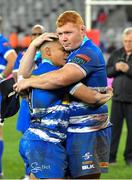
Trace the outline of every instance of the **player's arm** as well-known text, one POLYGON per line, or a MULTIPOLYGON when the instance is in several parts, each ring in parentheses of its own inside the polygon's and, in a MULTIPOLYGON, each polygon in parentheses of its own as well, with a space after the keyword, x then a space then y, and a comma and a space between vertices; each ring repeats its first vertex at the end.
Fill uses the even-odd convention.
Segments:
POLYGON ((14 89, 19 92, 22 90, 26 89, 30 87, 34 88, 47 89, 56 89, 64 87, 79 81, 85 77, 84 73, 77 67, 71 64, 66 64, 64 67, 58 70, 47 73, 36 77, 32 77, 27 79, 24 79, 20 81, 16 84, 15 83, 14 89))
POLYGON ((23 57, 21 61, 19 69, 18 76, 23 76, 25 78, 29 78, 31 75, 34 64, 34 58, 37 50, 41 45, 44 41, 52 41, 51 37, 52 38, 58 36, 54 33, 45 33, 41 35, 32 41, 23 57))
POLYGON ((70 94, 77 98, 78 99, 90 105, 94 105, 94 106, 98 105, 97 106, 105 103, 109 100, 110 100, 113 95, 113 89, 109 87, 106 89, 106 93, 104 94, 105 93, 101 94, 102 93, 95 91, 97 90, 94 90, 89 87, 88 87, 81 83, 78 83, 70 92, 70 94))
POLYGON ((11 73, 13 69, 14 64, 17 57, 17 55, 15 51, 14 50, 10 52, 9 51, 9 55, 8 53, 7 56, 5 58, 7 62, 6 68, 2 71, 2 75, 4 79, 5 78, 10 74, 11 74, 11 73))
POLYGON ((32 72, 32 68, 34 65, 34 58, 36 53, 36 49, 37 50, 34 46, 30 45, 30 48, 27 49, 26 53, 24 53, 23 57, 21 59, 20 65, 19 67, 18 76, 24 76, 22 77, 26 78, 30 77, 32 72))

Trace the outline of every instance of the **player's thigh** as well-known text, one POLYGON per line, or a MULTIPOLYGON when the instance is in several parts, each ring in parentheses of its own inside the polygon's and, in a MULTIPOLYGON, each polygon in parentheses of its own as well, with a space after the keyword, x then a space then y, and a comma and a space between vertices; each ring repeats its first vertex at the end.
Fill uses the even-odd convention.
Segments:
POLYGON ((68 133, 67 143, 66 147, 67 149, 68 159, 68 163, 69 171, 72 177, 78 177, 86 175, 97 174, 99 174, 103 172, 107 172, 108 167, 109 155, 110 146, 111 132, 111 128, 106 128, 106 129, 95 132, 83 133, 68 133))
POLYGON ((22 139, 20 143, 22 147, 24 156, 27 158, 29 164, 30 170, 31 173, 37 178, 64 178, 66 169, 67 168, 66 153, 65 149, 64 148, 60 143, 56 144, 53 143, 36 140, 28 141, 30 140, 24 140, 22 139))

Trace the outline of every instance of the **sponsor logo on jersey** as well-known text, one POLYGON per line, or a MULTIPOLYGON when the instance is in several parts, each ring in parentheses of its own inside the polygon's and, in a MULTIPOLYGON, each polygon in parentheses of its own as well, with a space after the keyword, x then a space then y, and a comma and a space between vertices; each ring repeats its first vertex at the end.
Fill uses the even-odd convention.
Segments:
POLYGON ((89 62, 90 61, 90 57, 87 56, 83 54, 78 54, 75 56, 82 59, 86 62, 89 62))
POLYGON ((91 164, 94 162, 92 161, 85 161, 81 163, 84 165, 88 164, 86 165, 91 164))
POLYGON ((94 166, 94 164, 90 164, 88 165, 82 166, 82 170, 92 169, 96 168, 94 166))
POLYGON ((76 63, 82 65, 80 64, 85 64, 85 63, 90 61, 90 57, 87 56, 83 54, 80 54, 76 55, 73 59, 72 58, 70 62, 76 63))
POLYGON ((109 163, 107 162, 100 162, 99 165, 101 167, 108 167, 109 163))
POLYGON ((89 153, 91 152, 88 152, 86 153, 81 157, 85 160, 91 159, 90 158, 90 157, 94 156, 89 153))
POLYGON ((50 165, 42 165, 44 164, 41 165, 37 162, 33 162, 31 165, 31 171, 32 173, 36 173, 40 171, 43 171, 44 169, 48 169, 47 170, 51 168, 50 165))

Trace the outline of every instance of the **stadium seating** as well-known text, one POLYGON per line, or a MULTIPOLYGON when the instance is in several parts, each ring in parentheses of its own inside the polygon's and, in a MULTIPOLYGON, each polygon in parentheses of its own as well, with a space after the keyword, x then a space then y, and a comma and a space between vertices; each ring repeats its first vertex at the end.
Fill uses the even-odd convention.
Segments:
POLYGON ((5 20, 4 25, 4 32, 7 34, 9 34, 12 29, 12 27, 18 27, 22 29, 24 32, 28 26, 30 26, 35 24, 39 22, 40 23, 44 23, 44 21, 46 25, 49 25, 48 29, 52 31, 54 29, 51 27, 55 26, 55 20, 57 15, 61 12, 66 11, 64 10, 74 9, 80 12, 81 13, 84 6, 84 2, 83 4, 82 1, 72 0, 66 0, 68 1, 62 0, 23 0, 25 1, 19 0, 0 0, 0 15, 3 16, 4 20, 5 20), (45 21, 49 21, 50 19, 50 23, 45 21))
MULTIPOLYGON (((55 31, 55 21, 57 16, 61 13, 66 10, 77 10, 82 16, 85 20, 85 0, 0 0, 0 15, 3 17, 4 21, 3 25, 4 33, 5 35, 9 36, 10 32, 13 30, 17 31, 19 33, 23 33, 28 32, 28 28, 29 30, 34 24, 39 23, 45 26, 48 31, 55 31)), ((114 37, 116 41, 119 41, 118 37, 120 37, 120 33, 125 26, 130 25, 131 27, 132 23, 131 22, 127 23, 126 11, 125 6, 121 6, 120 8, 115 6, 92 6, 92 19, 95 23, 97 14, 100 8, 104 8, 107 12, 109 21, 102 27, 95 27, 100 29, 102 33, 101 34, 101 39, 109 43, 110 39, 109 35, 114 37), (114 32, 114 34, 110 35, 110 32, 114 32)))

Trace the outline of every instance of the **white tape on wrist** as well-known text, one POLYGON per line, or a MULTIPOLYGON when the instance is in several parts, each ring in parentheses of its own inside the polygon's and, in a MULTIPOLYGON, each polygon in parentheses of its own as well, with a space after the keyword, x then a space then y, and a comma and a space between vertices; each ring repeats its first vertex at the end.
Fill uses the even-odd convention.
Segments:
POLYGON ((19 82, 24 79, 22 75, 19 75, 18 78, 17 82, 19 82))

